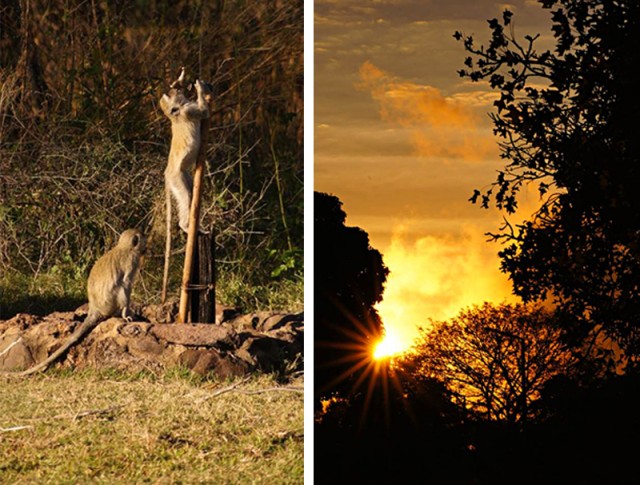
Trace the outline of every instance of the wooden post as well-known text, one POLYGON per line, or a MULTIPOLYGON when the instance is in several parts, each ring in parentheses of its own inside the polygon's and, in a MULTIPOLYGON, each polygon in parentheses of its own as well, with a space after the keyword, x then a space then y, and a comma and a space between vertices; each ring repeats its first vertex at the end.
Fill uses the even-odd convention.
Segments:
POLYGON ((196 250, 194 252, 194 257, 190 289, 190 313, 191 315, 190 322, 209 323, 215 323, 215 257, 214 250, 215 239, 212 233, 198 234, 196 250))
POLYGON ((191 268, 191 272, 188 296, 189 294, 188 311, 186 321, 190 323, 198 322, 202 322, 199 317, 200 291, 198 291, 202 283, 199 270, 200 262, 201 234, 197 234, 196 237, 191 268))
MULTIPOLYGON (((208 142, 210 121, 210 116, 201 120, 201 142, 196 163, 194 174, 193 187, 186 246, 181 291, 179 304, 178 323, 186 323, 189 304, 189 287, 191 278, 193 258, 199 225, 199 219, 201 200, 202 182, 208 142)), ((212 96, 206 93, 205 98, 209 106, 210 112, 212 112, 211 106, 212 96)))
POLYGON ((200 281, 206 285, 200 293, 199 317, 201 322, 210 323, 215 323, 216 313, 216 284, 215 251, 215 234, 212 230, 209 234, 205 235, 207 244, 200 244, 200 281))

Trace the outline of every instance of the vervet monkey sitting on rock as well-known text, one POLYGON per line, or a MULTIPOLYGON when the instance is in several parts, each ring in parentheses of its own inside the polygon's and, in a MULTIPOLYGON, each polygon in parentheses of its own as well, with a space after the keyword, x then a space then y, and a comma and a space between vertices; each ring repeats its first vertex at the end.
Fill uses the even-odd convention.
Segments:
POLYGON ((19 372, 7 372, 3 373, 19 376, 25 376, 44 370, 53 363, 87 335, 102 321, 113 316, 121 315, 123 319, 131 321, 130 308, 130 300, 132 288, 146 250, 146 238, 138 229, 127 229, 120 236, 117 245, 98 259, 90 271, 87 282, 88 304, 88 313, 85 319, 78 329, 52 354, 44 361, 26 370, 19 372))

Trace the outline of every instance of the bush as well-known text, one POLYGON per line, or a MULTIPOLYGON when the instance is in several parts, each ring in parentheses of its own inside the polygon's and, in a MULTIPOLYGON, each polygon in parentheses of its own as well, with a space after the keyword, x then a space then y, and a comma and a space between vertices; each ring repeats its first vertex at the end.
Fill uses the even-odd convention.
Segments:
MULTIPOLYGON (((0 277, 0 317, 41 306, 30 299, 35 295, 76 299, 83 294, 88 269, 101 254, 115 243, 121 230, 136 226, 150 235, 149 250, 134 297, 149 303, 159 299, 164 254, 165 214, 163 172, 169 150, 170 128, 156 102, 183 65, 189 75, 214 83, 215 96, 201 210, 202 226, 215 233, 219 295, 249 308, 298 305, 302 300, 303 188, 302 105, 303 39, 302 5, 297 2, 212 4, 188 0, 162 5, 149 2, 84 4, 70 10, 64 2, 31 1, 11 4, 0 11, 0 42, 9 47, 0 53, 0 277)), ((185 238, 176 225, 172 229, 171 289, 179 287, 185 238)))

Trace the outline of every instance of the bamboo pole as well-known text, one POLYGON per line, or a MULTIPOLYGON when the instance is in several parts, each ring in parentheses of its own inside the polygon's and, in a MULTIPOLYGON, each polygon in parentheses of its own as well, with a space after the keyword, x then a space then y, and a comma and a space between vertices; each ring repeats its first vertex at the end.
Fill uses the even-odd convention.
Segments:
MULTIPOLYGON (((210 117, 202 119, 200 130, 201 141, 195 168, 194 174, 192 198, 187 236, 181 291, 179 304, 178 323, 186 323, 190 297, 189 288, 191 277, 193 259, 199 225, 199 218, 201 202, 201 196, 203 175, 209 135, 210 117)), ((210 114, 212 111, 211 107, 212 97, 210 94, 205 94, 205 98, 209 106, 210 114)))

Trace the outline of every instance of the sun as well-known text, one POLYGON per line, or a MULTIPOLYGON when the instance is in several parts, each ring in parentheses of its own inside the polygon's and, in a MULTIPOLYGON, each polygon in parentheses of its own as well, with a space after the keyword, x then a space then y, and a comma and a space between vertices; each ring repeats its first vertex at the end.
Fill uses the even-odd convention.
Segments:
POLYGON ((373 353, 374 359, 381 359, 395 355, 404 352, 408 347, 407 342, 400 338, 401 337, 391 328, 386 330, 384 336, 375 346, 373 353))

